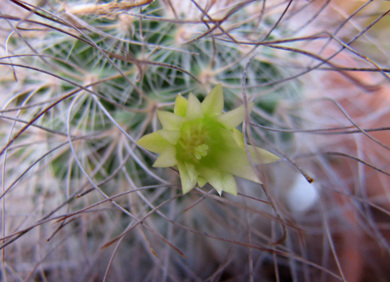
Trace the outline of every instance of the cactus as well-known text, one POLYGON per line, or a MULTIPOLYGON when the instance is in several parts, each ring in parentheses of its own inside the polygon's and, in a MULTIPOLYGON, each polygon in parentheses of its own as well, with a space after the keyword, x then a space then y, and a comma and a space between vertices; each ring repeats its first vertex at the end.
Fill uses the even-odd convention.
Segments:
POLYGON ((339 281, 386 281, 390 274, 384 263, 390 256, 390 237, 386 223, 390 212, 388 108, 389 75, 388 43, 383 37, 389 20, 387 3, 378 1, 305 1, 202 0, 70 1, 11 1, 0 2, 0 156, 2 281, 339 281), (184 134, 191 135, 199 123, 209 126, 207 135, 223 141, 211 158, 218 170, 206 170, 210 144, 196 143, 180 151, 176 141, 184 134), (208 112, 200 122, 187 117, 187 99, 193 115, 208 112), (185 125, 166 128, 177 119, 186 117, 185 125), (238 111, 240 115, 224 123, 222 117, 238 111), (234 170, 218 175, 227 165, 234 170), (216 92, 221 94, 217 100, 209 101, 216 92), (191 153, 191 162, 181 152, 191 153))

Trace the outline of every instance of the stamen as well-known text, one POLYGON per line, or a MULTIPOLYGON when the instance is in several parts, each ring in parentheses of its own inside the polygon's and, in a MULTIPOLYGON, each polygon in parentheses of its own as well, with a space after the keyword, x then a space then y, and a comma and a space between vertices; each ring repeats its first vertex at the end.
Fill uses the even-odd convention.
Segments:
POLYGON ((197 146, 194 151, 194 153, 195 157, 199 160, 203 157, 205 157, 208 153, 208 147, 209 149, 208 145, 204 144, 200 144, 202 145, 197 146))

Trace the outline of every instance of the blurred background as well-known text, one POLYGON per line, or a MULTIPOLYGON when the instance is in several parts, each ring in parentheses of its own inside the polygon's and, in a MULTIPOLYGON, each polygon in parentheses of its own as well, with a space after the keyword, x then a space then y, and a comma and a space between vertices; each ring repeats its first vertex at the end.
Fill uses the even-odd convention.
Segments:
POLYGON ((340 0, 134 0, 112 1, 0 0, 0 211, 1 281, 342 281, 357 282, 390 281, 390 96, 390 41, 388 37, 390 24, 390 1, 340 0), (185 97, 192 91, 200 100, 218 83, 224 88, 225 112, 243 104, 245 99, 255 104, 249 119, 242 128, 249 143, 273 152, 281 158, 278 162, 255 167, 263 185, 237 178, 239 196, 223 194, 221 198, 209 184, 182 196, 179 176, 175 168, 152 168, 156 156, 136 146, 135 141, 144 135, 161 128, 156 115, 157 110, 172 111, 176 96, 180 93, 185 97))

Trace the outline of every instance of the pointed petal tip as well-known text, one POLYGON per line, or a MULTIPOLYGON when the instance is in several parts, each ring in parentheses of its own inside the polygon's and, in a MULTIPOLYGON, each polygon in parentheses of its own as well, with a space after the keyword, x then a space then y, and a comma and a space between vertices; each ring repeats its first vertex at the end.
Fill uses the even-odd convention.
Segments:
POLYGON ((194 94, 190 93, 189 95, 188 102, 186 117, 187 120, 194 120, 199 118, 203 118, 204 116, 203 110, 201 104, 198 99, 194 94))
POLYGON ((201 189, 208 181, 207 180, 200 176, 198 176, 198 181, 197 179, 198 183, 198 185, 201 189))
POLYGON ((180 116, 185 117, 186 115, 188 104, 188 102, 186 98, 185 98, 180 94, 179 93, 175 100, 174 113, 175 114, 180 116))
POLYGON ((182 185, 182 194, 184 195, 190 192, 194 187, 191 188, 183 186, 183 183, 182 185))
POLYGON ((236 182, 234 176, 230 173, 223 172, 222 174, 222 178, 223 190, 224 191, 235 196, 237 196, 237 187, 236 182))
POLYGON ((209 168, 203 167, 200 172, 199 172, 206 181, 210 183, 217 192, 221 195, 223 190, 224 190, 223 180, 222 173, 219 169, 213 168, 209 168))
POLYGON ((174 146, 170 145, 169 144, 166 148, 157 159, 153 165, 153 167, 171 167, 177 164, 176 155, 176 150, 174 146))
POLYGON ((211 91, 205 98, 202 103, 202 108, 205 114, 213 116, 217 116, 222 114, 224 103, 223 90, 221 84, 216 85, 211 91))
POLYGON ((162 153, 166 148, 169 144, 169 142, 164 139, 158 132, 153 132, 142 137, 136 142, 137 144, 145 149, 155 153, 162 153))
POLYGON ((193 189, 196 184, 196 177, 195 179, 191 179, 186 167, 185 164, 178 162, 177 165, 178 167, 181 180, 181 183, 183 194, 189 193, 188 192, 193 189))
POLYGON ((181 126, 184 121, 184 117, 183 117, 167 111, 159 111, 158 109, 157 114, 158 118, 160 121, 163 127, 163 129, 172 130, 179 130, 181 126))
POLYGON ((268 151, 258 147, 250 145, 248 145, 249 151, 256 165, 257 164, 266 164, 274 162, 280 160, 280 157, 268 151))
MULTIPOLYGON (((221 124, 227 128, 234 128, 236 127, 244 121, 246 112, 245 107, 246 106, 242 105, 238 107, 217 117, 217 119, 221 124)), ((254 104, 251 105, 250 103, 249 108, 249 113, 254 104)))

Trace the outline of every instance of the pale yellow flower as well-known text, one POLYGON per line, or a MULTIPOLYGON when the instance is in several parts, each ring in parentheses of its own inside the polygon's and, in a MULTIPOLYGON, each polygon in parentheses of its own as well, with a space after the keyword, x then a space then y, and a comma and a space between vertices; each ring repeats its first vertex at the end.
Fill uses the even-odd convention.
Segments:
MULTIPOLYGON (((157 114, 163 129, 144 136, 137 143, 146 149, 161 154, 152 166, 157 167, 177 167, 180 174, 183 193, 188 193, 197 183, 201 188, 208 182, 215 188, 220 195, 224 191, 237 196, 237 187, 234 175, 256 182, 261 183, 249 160, 245 147, 243 135, 236 127, 244 121, 246 109, 242 106, 223 114, 224 100, 222 88, 219 84, 206 96, 202 103, 190 92, 188 100, 180 95, 177 96, 173 113, 166 111, 158 111, 157 114)), ((249 151, 255 164, 261 164, 273 162, 279 159, 276 155, 257 147, 248 145, 249 151)))

